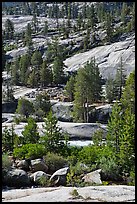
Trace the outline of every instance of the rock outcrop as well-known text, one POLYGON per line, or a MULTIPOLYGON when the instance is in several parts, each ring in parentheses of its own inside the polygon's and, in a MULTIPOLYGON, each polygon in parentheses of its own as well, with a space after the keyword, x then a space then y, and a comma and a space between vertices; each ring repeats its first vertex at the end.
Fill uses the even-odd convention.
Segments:
POLYGON ((129 73, 135 69, 135 35, 134 33, 129 37, 128 37, 123 41, 117 42, 107 45, 99 46, 92 49, 88 51, 81 53, 76 54, 71 57, 67 58, 64 62, 64 64, 68 67, 63 71, 68 72, 74 72, 85 65, 87 61, 91 60, 91 58, 95 57, 97 63, 101 74, 104 79, 108 78, 109 76, 114 77, 116 73, 118 66, 120 66, 120 60, 122 56, 123 64, 123 68, 125 69, 125 73, 128 77, 129 73))

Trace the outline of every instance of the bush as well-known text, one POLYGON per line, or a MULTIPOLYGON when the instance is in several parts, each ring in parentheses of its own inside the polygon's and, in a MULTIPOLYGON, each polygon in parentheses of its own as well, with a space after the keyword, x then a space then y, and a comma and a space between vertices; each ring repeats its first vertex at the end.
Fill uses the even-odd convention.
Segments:
POLYGON ((24 144, 26 145, 22 145, 22 147, 14 148, 13 154, 15 158, 16 157, 20 159, 28 159, 26 158, 36 159, 42 157, 47 153, 45 148, 44 145, 40 144, 24 144))
POLYGON ((40 186, 45 187, 49 187, 51 185, 50 180, 51 179, 49 179, 44 176, 43 176, 41 177, 40 177, 38 182, 40 186))
POLYGON ((102 147, 93 145, 89 145, 84 147, 83 148, 79 153, 78 160, 86 164, 89 164, 91 167, 93 163, 94 165, 100 156, 101 150, 101 148, 102 147))
POLYGON ((2 155, 2 168, 5 169, 10 169, 12 165, 12 163, 7 153, 6 153, 2 155))
POLYGON ((61 156, 57 154, 48 152, 47 155, 46 155, 43 157, 46 164, 48 166, 49 170, 48 170, 51 175, 53 173, 61 168, 62 168, 67 164, 67 160, 61 156))
POLYGON ((122 176, 120 176, 120 173, 121 169, 119 165, 117 164, 116 159, 114 156, 108 157, 102 156, 100 159, 99 165, 99 169, 100 167, 102 171, 101 170, 102 180, 108 180, 117 181, 122 180, 122 176))
POLYGON ((91 169, 90 167, 86 166, 86 165, 79 162, 77 162, 76 165, 72 166, 71 164, 69 172, 67 175, 67 185, 69 186, 73 186, 82 187, 86 185, 87 184, 80 179, 84 176, 84 174, 90 171, 91 169))

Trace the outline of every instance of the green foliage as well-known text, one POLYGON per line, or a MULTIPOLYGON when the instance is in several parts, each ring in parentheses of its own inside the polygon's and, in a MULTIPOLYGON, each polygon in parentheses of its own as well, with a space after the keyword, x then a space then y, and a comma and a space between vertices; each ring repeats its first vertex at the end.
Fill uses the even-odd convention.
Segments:
POLYGON ((34 67, 38 67, 42 64, 43 60, 42 59, 42 55, 40 51, 36 50, 33 54, 31 58, 31 63, 34 67))
POLYGON ((39 135, 38 129, 37 125, 35 121, 32 117, 29 117, 27 120, 28 124, 26 125, 25 126, 23 132, 22 130, 23 140, 23 144, 31 143, 34 144, 38 142, 40 136, 39 135))
POLYGON ((12 163, 7 153, 3 153, 5 154, 2 154, 2 168, 5 169, 10 169, 12 165, 12 163))
POLYGON ((48 86, 46 85, 52 84, 53 76, 52 75, 52 71, 48 66, 46 61, 43 61, 40 71, 40 82, 42 86, 43 87, 48 86))
POLYGON ((32 41, 32 37, 31 34, 32 36, 32 31, 30 23, 28 23, 27 26, 25 33, 24 40, 24 45, 28 47, 31 47, 33 43, 32 41))
POLYGON ((4 128, 2 135, 2 146, 3 152, 12 152, 14 147, 14 141, 17 136, 15 132, 14 133, 14 128, 13 125, 11 129, 7 127, 4 128))
POLYGON ((14 35, 14 26, 13 22, 9 19, 8 18, 5 22, 5 36, 6 40, 8 40, 13 39, 14 35))
POLYGON ((46 146, 44 147, 48 150, 46 151, 57 153, 64 154, 66 152, 67 148, 67 143, 66 139, 65 134, 61 133, 61 128, 58 127, 57 122, 58 122, 57 118, 53 115, 52 111, 50 111, 47 116, 44 120, 45 121, 45 125, 43 125, 43 131, 44 135, 40 137, 40 142, 46 146), (63 141, 64 140, 66 141, 63 141))
POLYGON ((124 89, 121 100, 124 107, 124 108, 129 107, 131 107, 132 113, 135 113, 135 70, 131 73, 130 74, 126 81, 124 89))
POLYGON ((84 174, 90 171, 90 168, 86 166, 80 162, 78 162, 73 166, 74 165, 70 165, 70 169, 67 175, 67 186, 76 186, 81 187, 85 186, 85 184, 82 180, 81 178, 85 175, 84 174))
POLYGON ((59 169, 64 167, 67 163, 67 160, 62 156, 55 153, 51 153, 49 152, 44 156, 43 157, 43 158, 45 162, 48 167, 48 171, 51 173, 53 173, 59 169))
POLYGON ((115 156, 111 155, 111 158, 109 155, 108 157, 102 156, 99 161, 99 169, 100 167, 102 172, 103 178, 103 180, 114 180, 112 181, 122 179, 122 175, 120 178, 121 168, 122 167, 118 165, 117 161, 115 156))
POLYGON ((96 131, 95 131, 92 137, 92 140, 95 146, 101 145, 102 144, 103 136, 103 131, 104 130, 100 129, 96 131))
POLYGON ((43 187, 47 187, 51 186, 51 182, 50 182, 49 178, 45 177, 46 176, 41 176, 38 181, 38 184, 43 187))
POLYGON ((106 97, 108 101, 108 103, 111 103, 115 98, 115 88, 114 79, 113 79, 110 77, 109 77, 106 82, 106 97))
POLYGON ((94 101, 95 102, 101 98, 101 77, 100 75, 98 66, 95 63, 95 59, 93 59, 85 65, 84 68, 78 70, 76 77, 76 81, 74 91, 74 107, 73 112, 75 121, 82 122, 88 122, 89 106, 90 103, 91 105, 94 101))
POLYGON ((28 75, 28 68, 30 65, 30 55, 28 54, 23 55, 20 59, 19 66, 20 70, 19 74, 20 78, 20 82, 24 85, 28 84, 27 83, 28 75))
POLYGON ((46 115, 50 110, 51 107, 49 95, 48 96, 47 92, 42 92, 44 93, 41 93, 37 95, 35 100, 34 103, 35 115, 39 117, 37 118, 42 118, 46 116, 46 115))
POLYGON ((71 75, 73 76, 70 76, 70 77, 66 84, 65 89, 66 92, 65 92, 67 96, 68 96, 70 101, 73 101, 74 99, 74 88, 75 80, 75 76, 71 75))
POLYGON ((32 102, 31 102, 28 100, 24 98, 20 98, 18 101, 18 105, 16 111, 16 113, 18 113, 26 117, 27 118, 28 118, 30 114, 34 113, 34 108, 32 102))
POLYGON ((126 81, 126 84, 124 92, 122 96, 121 103, 122 104, 115 103, 113 106, 111 115, 110 119, 108 123, 107 144, 113 151, 113 153, 116 157, 117 158, 117 162, 122 166, 122 170, 129 173, 132 167, 133 168, 134 168, 135 162, 135 111, 135 92, 135 84, 134 86, 135 81, 134 72, 133 72, 126 81))
POLYGON ((64 83, 63 82, 64 75, 63 68, 64 64, 63 63, 63 59, 59 58, 60 57, 55 57, 53 64, 53 83, 57 85, 60 84, 64 83))
POLYGON ((84 163, 85 164, 87 164, 91 166, 96 163, 96 162, 100 156, 101 152, 101 147, 99 146, 93 145, 90 145, 83 147, 81 151, 79 153, 78 160, 84 163))
POLYGON ((26 159, 28 158, 35 159, 43 157, 43 154, 44 156, 47 152, 44 146, 45 145, 39 144, 33 144, 29 143, 31 144, 27 144, 20 146, 22 147, 14 148, 13 155, 15 157, 19 159, 26 159))

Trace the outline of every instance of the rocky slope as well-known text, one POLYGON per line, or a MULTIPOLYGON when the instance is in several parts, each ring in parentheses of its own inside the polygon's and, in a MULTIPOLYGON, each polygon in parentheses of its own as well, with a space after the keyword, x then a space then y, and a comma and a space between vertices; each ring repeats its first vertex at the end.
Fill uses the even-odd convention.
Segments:
POLYGON ((129 75, 132 70, 135 69, 135 35, 133 34, 129 37, 128 37, 122 41, 113 43, 109 45, 99 46, 92 49, 86 52, 77 54, 71 57, 66 59, 64 62, 67 67, 66 69, 65 67, 65 71, 69 72, 73 72, 78 70, 79 68, 84 66, 88 60, 89 61, 91 58, 95 57, 96 61, 96 62, 98 65, 103 78, 108 78, 109 74, 112 77, 114 77, 116 73, 116 70, 120 64, 120 59, 122 56, 123 63, 123 67, 125 70, 125 74, 128 75, 129 75))

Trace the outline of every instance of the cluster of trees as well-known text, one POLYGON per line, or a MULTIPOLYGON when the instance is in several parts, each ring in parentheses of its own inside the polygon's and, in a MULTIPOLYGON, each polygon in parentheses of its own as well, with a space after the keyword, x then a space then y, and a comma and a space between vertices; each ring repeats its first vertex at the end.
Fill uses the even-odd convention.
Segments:
MULTIPOLYGON (((133 179, 133 186, 135 180, 134 176, 135 172, 135 70, 129 76, 126 81, 123 92, 121 97, 120 102, 116 102, 113 107, 111 116, 108 125, 108 131, 106 137, 105 143, 102 142, 103 134, 97 131, 93 137, 93 143, 95 144, 80 148, 76 147, 71 148, 67 144, 67 140, 65 136, 62 132, 57 125, 57 120, 51 111, 46 117, 45 120, 45 124, 43 127, 43 135, 39 134, 36 123, 32 117, 28 117, 28 123, 22 132, 23 137, 16 136, 13 126, 11 130, 5 129, 2 135, 2 143, 3 151, 13 151, 14 156, 21 158, 30 157, 37 158, 47 154, 47 152, 56 153, 61 155, 69 161, 71 166, 76 167, 78 164, 78 162, 82 162, 92 169, 102 168, 103 178, 107 180, 118 180, 122 178, 128 178, 133 179)), ((75 171, 69 174, 69 179, 77 184, 79 182, 78 177, 75 171)))
POLYGON ((88 122, 89 110, 90 110, 89 106, 93 103, 101 100, 102 90, 101 85, 102 79, 100 74, 99 69, 95 62, 95 59, 91 59, 91 61, 89 62, 82 68, 77 71, 77 74, 71 76, 67 82, 65 87, 66 93, 68 96, 70 101, 73 101, 74 105, 73 111, 74 121, 83 122, 88 122))
MULTIPOLYGON (((44 117, 46 116, 49 111, 51 106, 49 98, 49 95, 45 92, 37 94, 35 100, 32 102, 24 98, 20 98, 18 101, 18 105, 16 111, 16 113, 20 114, 23 118, 27 119, 30 115, 35 115, 38 120, 40 120, 44 117)), ((18 116, 16 119, 17 120, 18 116)))
POLYGON ((12 85, 16 85, 20 84, 32 87, 35 87, 42 86, 42 87, 53 84, 56 85, 63 83, 64 83, 65 78, 64 71, 63 54, 63 48, 61 51, 61 46, 58 45, 57 42, 53 43, 54 44, 49 45, 47 52, 47 58, 44 60, 40 51, 36 50, 32 54, 28 53, 19 58, 18 58, 13 62, 12 63, 10 67, 12 79, 12 85), (53 63, 53 67, 49 66, 49 65, 52 61, 53 63))
POLYGON ((109 103, 113 102, 111 101, 118 99, 116 100, 120 100, 122 95, 122 91, 125 84, 126 76, 125 71, 123 67, 123 61, 121 56, 119 67, 117 69, 116 73, 115 78, 112 78, 110 75, 106 81, 106 97, 109 103))

